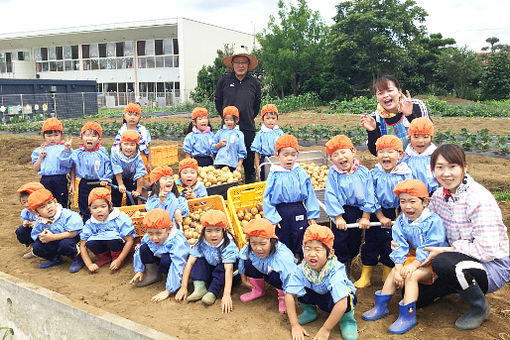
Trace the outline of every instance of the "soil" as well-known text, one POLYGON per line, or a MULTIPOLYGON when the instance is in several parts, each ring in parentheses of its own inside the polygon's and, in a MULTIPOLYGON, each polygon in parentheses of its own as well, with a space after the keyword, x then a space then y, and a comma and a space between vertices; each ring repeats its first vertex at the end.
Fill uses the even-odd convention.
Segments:
MULTIPOLYGON (((14 231, 19 226, 19 212, 22 208, 15 193, 17 188, 25 182, 40 179, 31 169, 29 153, 41 143, 41 136, 0 135, 0 182, 4 183, 0 188, 0 259, 0 270, 14 276, 65 295, 75 303, 92 305, 182 339, 228 339, 232 338, 253 339, 289 339, 290 333, 287 316, 278 313, 276 291, 268 289, 266 296, 258 300, 245 304, 240 302, 239 295, 248 290, 238 284, 233 289, 232 296, 234 311, 226 316, 221 313, 219 301, 209 308, 200 303, 178 304, 172 297, 160 303, 151 303, 150 298, 165 288, 162 282, 143 288, 136 288, 128 285, 133 273, 131 259, 119 272, 111 273, 105 266, 95 274, 91 274, 85 269, 75 274, 68 273, 69 259, 62 265, 44 270, 38 269, 39 259, 24 260, 20 257, 27 251, 17 242, 14 231)), ((358 301, 355 314, 358 324, 360 339, 421 339, 425 338, 452 339, 510 339, 510 309, 507 297, 510 293, 509 285, 488 296, 492 312, 490 318, 479 329, 469 332, 460 332, 453 328, 454 321, 466 308, 457 295, 449 296, 428 307, 417 310, 418 326, 403 336, 391 336, 386 329, 398 316, 397 305, 399 297, 395 297, 390 304, 390 316, 376 322, 366 322, 361 319, 361 314, 372 307, 374 292, 382 287, 380 267, 373 273, 373 286, 357 291, 358 301)), ((510 161, 480 156, 468 156, 471 172, 474 178, 493 190, 504 188, 510 191, 510 173, 504 169, 510 169, 510 161)), ((308 121, 331 125, 339 120, 337 116, 322 115, 311 120, 311 113, 282 114, 281 124, 308 121)), ((314 336, 328 316, 320 311, 318 319, 305 327, 309 334, 314 336)), ((370 169, 374 164, 376 159, 364 150, 358 156, 370 169)), ((510 226, 510 202, 501 202, 505 225, 510 226)), ((508 120, 501 120, 490 127, 491 131, 502 130, 502 125, 508 124, 508 120)), ((353 276, 358 278, 360 271, 360 262, 353 264, 353 276)), ((335 327, 330 338, 340 338, 340 331, 335 327)), ((342 116, 341 126, 354 117, 342 116)), ((153 145, 176 143, 156 140, 153 145)), ((463 121, 461 126, 472 126, 472 122, 463 121)), ((317 146, 303 149, 321 149, 317 146)), ((445 124, 456 125, 445 120, 445 124)), ((437 125, 443 121, 438 119, 437 125)))

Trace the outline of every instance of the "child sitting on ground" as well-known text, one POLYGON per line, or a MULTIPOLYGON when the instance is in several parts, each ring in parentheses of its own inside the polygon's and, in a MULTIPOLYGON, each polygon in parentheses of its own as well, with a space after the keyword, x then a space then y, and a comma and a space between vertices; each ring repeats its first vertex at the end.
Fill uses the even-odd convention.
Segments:
MULTIPOLYGON (((88 197, 92 189, 100 185, 105 186, 111 179, 113 175, 111 167, 110 157, 106 149, 101 146, 102 128, 97 122, 88 122, 83 125, 80 135, 83 144, 77 149, 71 151, 72 143, 72 139, 69 139, 64 143, 65 149, 61 151, 59 158, 60 164, 65 167, 76 167, 76 176, 81 179, 79 183, 78 205, 80 213, 85 223, 90 217, 90 211, 88 205, 88 197), (99 180, 100 184, 96 184, 99 180)), ((70 187, 74 188, 74 182, 72 182, 70 187)))
POLYGON ((88 201, 91 213, 91 217, 85 224, 80 234, 80 252, 85 265, 91 272, 95 272, 102 266, 110 262, 110 270, 113 271, 121 268, 133 244, 133 239, 136 235, 131 219, 124 213, 113 207, 109 190, 103 187, 94 188, 90 193, 88 201), (87 249, 91 250, 95 255, 97 260, 94 264, 90 259, 87 249))
POLYGON ((275 154, 275 144, 277 139, 285 133, 277 126, 278 116, 278 110, 275 104, 267 104, 262 107, 261 114, 262 125, 261 126, 261 130, 256 134, 251 146, 251 149, 254 153, 255 168, 257 169, 257 179, 263 181, 266 179, 265 170, 269 165, 264 165, 259 171, 260 162, 264 163, 266 158, 268 159, 275 154))
POLYGON ((176 182, 177 189, 179 192, 181 197, 188 199, 193 199, 208 196, 207 190, 203 183, 198 180, 198 164, 196 159, 189 158, 185 158, 179 162, 179 178, 176 182))
POLYGON ((214 162, 214 166, 219 169, 227 165, 232 173, 235 170, 241 173, 243 161, 246 157, 247 153, 244 141, 244 136, 237 125, 239 118, 239 110, 234 106, 228 106, 224 108, 222 117, 223 123, 223 128, 218 131, 215 135, 212 150, 216 155, 214 162))
POLYGON ((180 196, 177 189, 173 175, 173 170, 168 167, 157 167, 150 173, 150 180, 152 184, 151 189, 151 195, 146 203, 146 211, 150 211, 157 208, 165 209, 170 215, 173 223, 179 229, 182 224, 183 218, 189 214, 189 208, 186 199, 180 196))
POLYGON ((209 210, 204 213, 201 218, 202 228, 199 240, 192 248, 184 272, 181 287, 174 298, 178 301, 186 300, 189 301, 195 301, 199 300, 208 305, 212 305, 223 289, 223 295, 221 305, 222 313, 229 313, 232 309, 231 288, 232 290, 233 273, 237 268, 237 262, 239 255, 239 251, 232 237, 228 231, 228 222, 225 213, 219 210, 209 210), (190 274, 193 281, 194 289, 193 293, 186 298, 188 293, 187 287, 190 274), (205 288, 208 282, 209 287, 205 288))
POLYGON ((62 207, 54 198, 50 191, 46 189, 40 189, 33 192, 28 198, 28 203, 30 208, 35 214, 37 218, 31 234, 34 241, 33 248, 33 254, 46 260, 46 261, 39 264, 39 268, 43 269, 60 264, 62 262, 59 256, 69 256, 73 262, 68 270, 72 273, 79 271, 84 265, 80 255, 79 247, 76 245, 79 241, 79 233, 83 227, 83 223, 78 213, 62 207))
POLYGON ((61 164, 58 160, 59 155, 64 149, 64 144, 62 140, 63 136, 63 124, 56 118, 49 118, 42 124, 42 132, 45 143, 33 151, 31 156, 33 168, 41 177, 40 181, 47 189, 51 191, 53 195, 64 208, 68 208, 68 191, 69 181, 68 176, 71 167, 61 164))
POLYGON ((286 308, 284 295, 290 276, 296 268, 296 259, 288 248, 282 243, 278 241, 273 224, 268 220, 264 218, 259 218, 249 221, 244 230, 248 243, 240 250, 239 271, 243 285, 252 290, 240 296, 241 301, 246 303, 261 297, 265 295, 265 282, 276 288, 278 296, 278 308, 280 313, 286 313, 286 308))
POLYGON ((398 197, 394 195, 393 190, 396 184, 406 179, 412 178, 412 172, 405 162, 401 162, 403 155, 403 143, 399 138, 393 135, 385 135, 376 140, 376 149, 378 162, 375 168, 370 171, 371 179, 373 182, 375 197, 375 209, 376 213, 371 215, 372 222, 380 221, 382 227, 375 227, 365 230, 365 238, 361 250, 362 270, 361 277, 354 284, 356 288, 364 288, 370 286, 371 282, 371 274, 374 267, 381 261, 383 268, 382 282, 385 282, 388 275, 394 265, 389 256, 391 252, 391 227, 399 212, 399 202, 398 197))
POLYGON ((354 308, 356 304, 355 288, 352 283, 347 277, 343 266, 335 257, 333 248, 334 236, 330 228, 312 223, 305 232, 303 241, 304 259, 290 278, 287 286, 285 298, 289 320, 292 328, 292 339, 303 339, 307 333, 301 325, 314 321, 317 317, 316 306, 330 314, 317 334, 315 338, 328 339, 334 325, 339 324, 343 339, 358 339, 356 320, 354 318, 354 308), (297 317, 295 305, 295 297, 296 295, 304 312, 297 317))
POLYGON ((348 137, 344 135, 337 135, 328 141, 325 146, 333 165, 329 170, 326 183, 325 194, 325 202, 327 214, 335 221, 335 225, 332 229, 335 236, 334 249, 339 261, 345 265, 348 278, 350 275, 351 260, 359 254, 362 236, 362 230, 370 228, 370 214, 375 212, 375 201, 373 183, 368 169, 355 158, 357 151, 348 137), (359 228, 347 228, 347 223, 359 223, 359 228))
POLYGON ((447 246, 445 228, 440 217, 428 209, 428 191, 426 185, 418 179, 407 179, 397 184, 394 189, 394 193, 399 197, 400 206, 403 213, 398 217, 392 228, 393 241, 399 246, 389 255, 395 265, 386 280, 382 289, 375 292, 375 307, 361 315, 365 321, 374 321, 387 316, 389 314, 387 306, 396 289, 405 287, 404 299, 399 302, 399 318, 388 328, 391 334, 402 334, 408 331, 416 325, 416 303, 419 291, 418 284, 432 284, 435 276, 431 266, 422 267, 421 264, 427 259, 429 252, 424 250, 425 247, 440 247, 447 246))
POLYGON ((192 112, 192 119, 186 132, 186 136, 184 140, 183 150, 186 154, 187 158, 194 158, 201 167, 213 165, 213 158, 214 154, 212 151, 212 146, 214 142, 214 134, 211 129, 208 117, 208 112, 206 108, 200 107, 195 107, 192 112))
POLYGON ((275 144, 275 155, 281 164, 272 166, 268 176, 263 198, 263 209, 264 217, 268 219, 276 228, 276 234, 281 242, 285 244, 297 257, 302 258, 302 243, 303 235, 307 226, 315 221, 320 215, 319 204, 312 186, 310 177, 304 169, 300 167, 296 161, 299 151, 299 146, 296 137, 287 134, 278 138, 275 144))
POLYGON ((141 241, 141 245, 136 249, 133 258, 133 265, 135 274, 130 283, 140 287, 146 286, 155 282, 161 280, 161 273, 167 274, 165 290, 152 297, 152 302, 158 302, 168 298, 170 294, 177 291, 181 286, 183 273, 190 250, 190 244, 182 232, 178 229, 173 227, 173 223, 167 211, 163 209, 155 209, 148 212, 143 221, 143 224, 147 231, 141 241))
POLYGON ((432 154, 437 147, 431 142, 434 135, 434 126, 430 119, 423 117, 413 119, 409 127, 408 133, 409 143, 405 150, 405 155, 402 161, 408 164, 413 173, 413 177, 420 180, 426 184, 430 196, 439 186, 435 177, 431 170, 430 162, 432 154))
MULTIPOLYGON (((111 164, 114 177, 112 182, 119 187, 118 190, 113 189, 111 196, 113 205, 117 207, 121 206, 123 193, 130 192, 135 199, 142 194, 143 179, 147 172, 139 151, 139 144, 140 136, 136 131, 130 130, 125 130, 121 136, 121 141, 118 147, 112 147, 111 156, 111 164)), ((134 205, 131 200, 126 199, 126 205, 134 205)))
POLYGON ((43 189, 44 187, 41 183, 37 182, 30 182, 21 186, 17 191, 19 194, 19 199, 21 204, 24 205, 24 209, 20 212, 20 217, 22 221, 22 225, 16 229, 16 235, 19 242, 27 247, 30 250, 21 257, 25 259, 33 258, 32 245, 34 241, 31 236, 32 228, 35 226, 36 216, 28 204, 28 198, 30 194, 39 189, 43 189))

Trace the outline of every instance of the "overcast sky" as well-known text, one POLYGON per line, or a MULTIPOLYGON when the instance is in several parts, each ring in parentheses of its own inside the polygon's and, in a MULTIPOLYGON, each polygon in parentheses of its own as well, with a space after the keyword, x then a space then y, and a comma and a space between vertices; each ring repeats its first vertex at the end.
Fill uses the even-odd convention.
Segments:
MULTIPOLYGON (((184 17, 246 32, 259 31, 267 26, 269 15, 277 15, 277 0, 239 0, 235 1, 223 0, 125 0, 121 1, 109 0, 0 0, 0 11, 2 15, 0 34, 14 32, 35 31, 58 28, 170 18, 184 17)), ((510 44, 510 22, 508 18, 510 11, 510 0, 416 0, 419 5, 424 8, 429 15, 426 22, 429 33, 442 33, 444 37, 453 37, 459 46, 466 46, 477 51, 486 46, 485 39, 490 36, 498 36, 502 43, 510 44)), ((333 23, 332 17, 336 14, 335 6, 339 1, 321 0, 308 0, 309 7, 318 10, 328 25, 333 23)))

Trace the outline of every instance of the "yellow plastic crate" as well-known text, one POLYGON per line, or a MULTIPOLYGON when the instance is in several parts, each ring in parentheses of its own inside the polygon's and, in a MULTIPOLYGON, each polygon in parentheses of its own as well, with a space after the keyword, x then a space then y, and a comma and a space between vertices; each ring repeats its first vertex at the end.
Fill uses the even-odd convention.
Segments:
POLYGON ((233 187, 231 187, 227 192, 227 205, 235 235, 238 241, 238 245, 241 249, 247 242, 241 223, 237 217, 236 210, 255 207, 257 203, 262 203, 266 183, 265 181, 233 187))
POLYGON ((122 206, 118 208, 118 209, 126 214, 131 218, 136 234, 137 237, 142 237, 145 235, 146 231, 145 227, 143 225, 143 220, 144 216, 133 217, 134 214, 139 211, 141 212, 145 212, 146 208, 145 204, 140 204, 142 205, 122 206))
POLYGON ((151 146, 150 150, 151 156, 151 162, 153 167, 162 166, 167 166, 175 164, 179 162, 178 155, 178 145, 165 145, 161 146, 151 146))

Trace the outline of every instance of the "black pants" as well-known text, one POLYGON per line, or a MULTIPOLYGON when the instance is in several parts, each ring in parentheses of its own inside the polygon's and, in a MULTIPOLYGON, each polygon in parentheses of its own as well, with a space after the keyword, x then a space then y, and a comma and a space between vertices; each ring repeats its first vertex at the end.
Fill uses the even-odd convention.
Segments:
POLYGON ((197 161, 198 165, 198 166, 203 167, 213 165, 213 158, 210 156, 193 156, 193 158, 197 161))
MULTIPOLYGON (((267 164, 260 167, 260 173, 259 171, 260 179, 261 181, 265 181, 267 179, 266 176, 266 168, 268 171, 271 166, 270 164, 267 164)), ((271 156, 264 155, 260 155, 260 164, 263 164, 265 159, 271 157, 271 156)), ((258 169, 257 170, 258 172, 258 169)), ((269 171, 268 172, 269 174, 269 171)))
POLYGON ((246 184, 255 182, 256 178, 255 174, 254 161, 254 152, 250 149, 256 133, 255 131, 241 130, 244 135, 244 141, 247 153, 246 159, 244 159, 243 163, 245 179, 246 184))
POLYGON ((69 182, 67 173, 62 175, 41 176, 40 182, 44 187, 50 191, 59 204, 61 204, 64 208, 68 208, 68 190, 69 182))
POLYGON ((114 252, 122 251, 122 250, 124 246, 124 240, 120 239, 113 239, 111 240, 97 240, 87 241, 86 244, 86 248, 87 248, 92 251, 95 255, 111 251, 114 252))
POLYGON ((101 186, 99 184, 95 184, 89 185, 88 182, 98 182, 100 179, 89 180, 81 179, 79 183, 78 200, 78 204, 80 213, 82 217, 84 224, 91 216, 88 204, 88 197, 93 188, 101 186))
POLYGON ((437 255, 432 262, 432 267, 438 278, 433 285, 419 285, 419 296, 417 304, 420 308, 432 303, 441 297, 467 289, 474 279, 485 294, 488 289, 488 282, 487 275, 482 264, 477 260, 467 255, 455 252, 447 252, 437 255))
MULTIPOLYGON (((375 266, 379 262, 388 267, 394 267, 394 264, 389 257, 391 250, 391 243, 392 237, 391 228, 377 227, 372 227, 364 231, 365 233, 364 243, 361 247, 361 254, 362 264, 368 266, 375 266)), ((382 212, 384 216, 392 220, 395 220, 397 215, 397 208, 382 208, 382 212)), ((375 214, 371 214, 370 220, 373 222, 379 222, 375 214)))
MULTIPOLYGON (((114 189, 112 188, 111 192, 111 196, 112 202, 114 207, 120 207, 122 203, 122 199, 123 195, 124 194, 120 193, 118 189, 114 189)), ((129 192, 136 190, 136 181, 133 180, 133 178, 122 178, 124 186, 126 187, 126 191, 129 192)), ((137 199, 133 197, 134 203, 134 204, 130 202, 129 196, 128 198, 126 194, 126 206, 135 205, 137 204, 137 199)), ((112 182, 114 185, 118 185, 117 179, 113 176, 112 182)))
MULTIPOLYGON (((338 230, 333 222, 332 225, 332 229, 334 236, 334 246, 335 254, 340 262, 347 263, 359 254, 362 237, 362 230, 358 228, 349 228, 346 230, 338 230)), ((343 217, 347 224, 354 223, 362 217, 363 211, 358 208, 359 207, 345 205, 343 217)))

